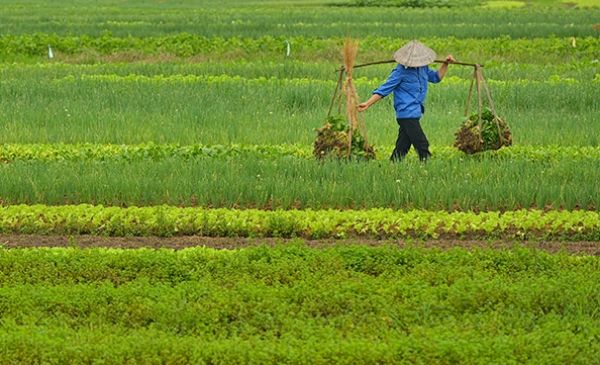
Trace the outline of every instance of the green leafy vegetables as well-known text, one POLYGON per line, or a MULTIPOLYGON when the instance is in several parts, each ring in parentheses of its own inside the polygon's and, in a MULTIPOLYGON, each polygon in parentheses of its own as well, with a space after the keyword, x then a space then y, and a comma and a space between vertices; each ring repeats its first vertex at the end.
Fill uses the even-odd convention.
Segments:
POLYGON ((474 113, 462 124, 460 129, 455 133, 456 139, 454 146, 467 154, 471 154, 488 150, 497 150, 504 146, 512 146, 512 136, 506 122, 495 114, 489 109, 486 108, 481 114, 474 113))

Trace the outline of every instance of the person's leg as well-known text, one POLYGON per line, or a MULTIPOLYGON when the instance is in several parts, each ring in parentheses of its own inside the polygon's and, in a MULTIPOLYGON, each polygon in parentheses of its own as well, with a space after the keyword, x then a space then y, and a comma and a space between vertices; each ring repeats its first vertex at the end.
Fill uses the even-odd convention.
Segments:
POLYGON ((420 160, 423 161, 427 160, 431 155, 429 148, 429 143, 426 136, 423 131, 418 118, 413 119, 407 119, 403 121, 404 128, 410 142, 416 149, 420 160))
POLYGON ((403 128, 403 124, 401 119, 397 119, 399 126, 399 130, 395 148, 391 155, 390 160, 394 161, 398 161, 402 160, 409 150, 411 146, 410 140, 405 128, 403 128))

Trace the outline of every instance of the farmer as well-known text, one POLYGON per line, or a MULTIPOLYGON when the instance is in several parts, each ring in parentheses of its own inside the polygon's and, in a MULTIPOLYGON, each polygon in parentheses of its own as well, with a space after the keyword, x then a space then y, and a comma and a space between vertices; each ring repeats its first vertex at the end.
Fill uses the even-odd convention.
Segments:
POLYGON ((368 100, 358 105, 358 111, 364 111, 384 97, 393 92, 394 98, 394 107, 399 128, 399 132, 395 148, 390 158, 393 161, 402 160, 413 144, 422 162, 430 158, 429 143, 420 125, 420 119, 425 110, 424 103, 427 92, 428 82, 437 83, 444 79, 449 63, 456 62, 452 55, 448 55, 438 71, 431 70, 428 65, 434 61, 436 56, 435 52, 420 42, 413 40, 394 53, 394 58, 398 64, 391 73, 386 82, 376 89, 368 100))

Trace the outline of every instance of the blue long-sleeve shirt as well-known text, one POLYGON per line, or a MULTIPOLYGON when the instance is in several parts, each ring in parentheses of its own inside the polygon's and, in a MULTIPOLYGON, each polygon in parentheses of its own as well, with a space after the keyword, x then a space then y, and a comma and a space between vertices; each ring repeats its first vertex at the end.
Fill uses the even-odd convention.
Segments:
POLYGON ((437 83, 441 81, 437 71, 431 70, 428 66, 416 67, 408 67, 398 64, 391 73, 387 80, 378 88, 372 92, 384 97, 393 92, 394 102, 394 107, 396 114, 396 118, 420 118, 424 111, 424 103, 426 96, 428 86, 428 82, 437 83))

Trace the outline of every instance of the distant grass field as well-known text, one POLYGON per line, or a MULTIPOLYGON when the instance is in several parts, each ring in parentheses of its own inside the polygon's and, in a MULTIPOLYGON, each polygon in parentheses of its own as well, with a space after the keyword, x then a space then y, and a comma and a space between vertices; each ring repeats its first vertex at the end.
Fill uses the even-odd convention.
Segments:
MULTIPOLYGON (((598 21, 592 9, 571 9, 557 1, 544 2, 531 1, 526 8, 513 10, 500 7, 478 6, 462 8, 343 7, 338 1, 297 2, 295 6, 286 1, 196 1, 175 2, 153 1, 62 1, 49 3, 38 1, 21 2, 3 1, 3 13, 0 17, 0 34, 30 34, 34 33, 81 34, 99 36, 107 32, 120 36, 145 36, 171 34, 185 32, 198 35, 227 37, 288 36, 311 36, 315 37, 346 36, 363 37, 367 36, 420 37, 471 37, 486 38, 508 35, 515 38, 545 37, 549 35, 562 36, 593 36, 597 34, 592 27, 598 21)), ((598 5, 596 1, 579 1, 581 6, 598 5)))

